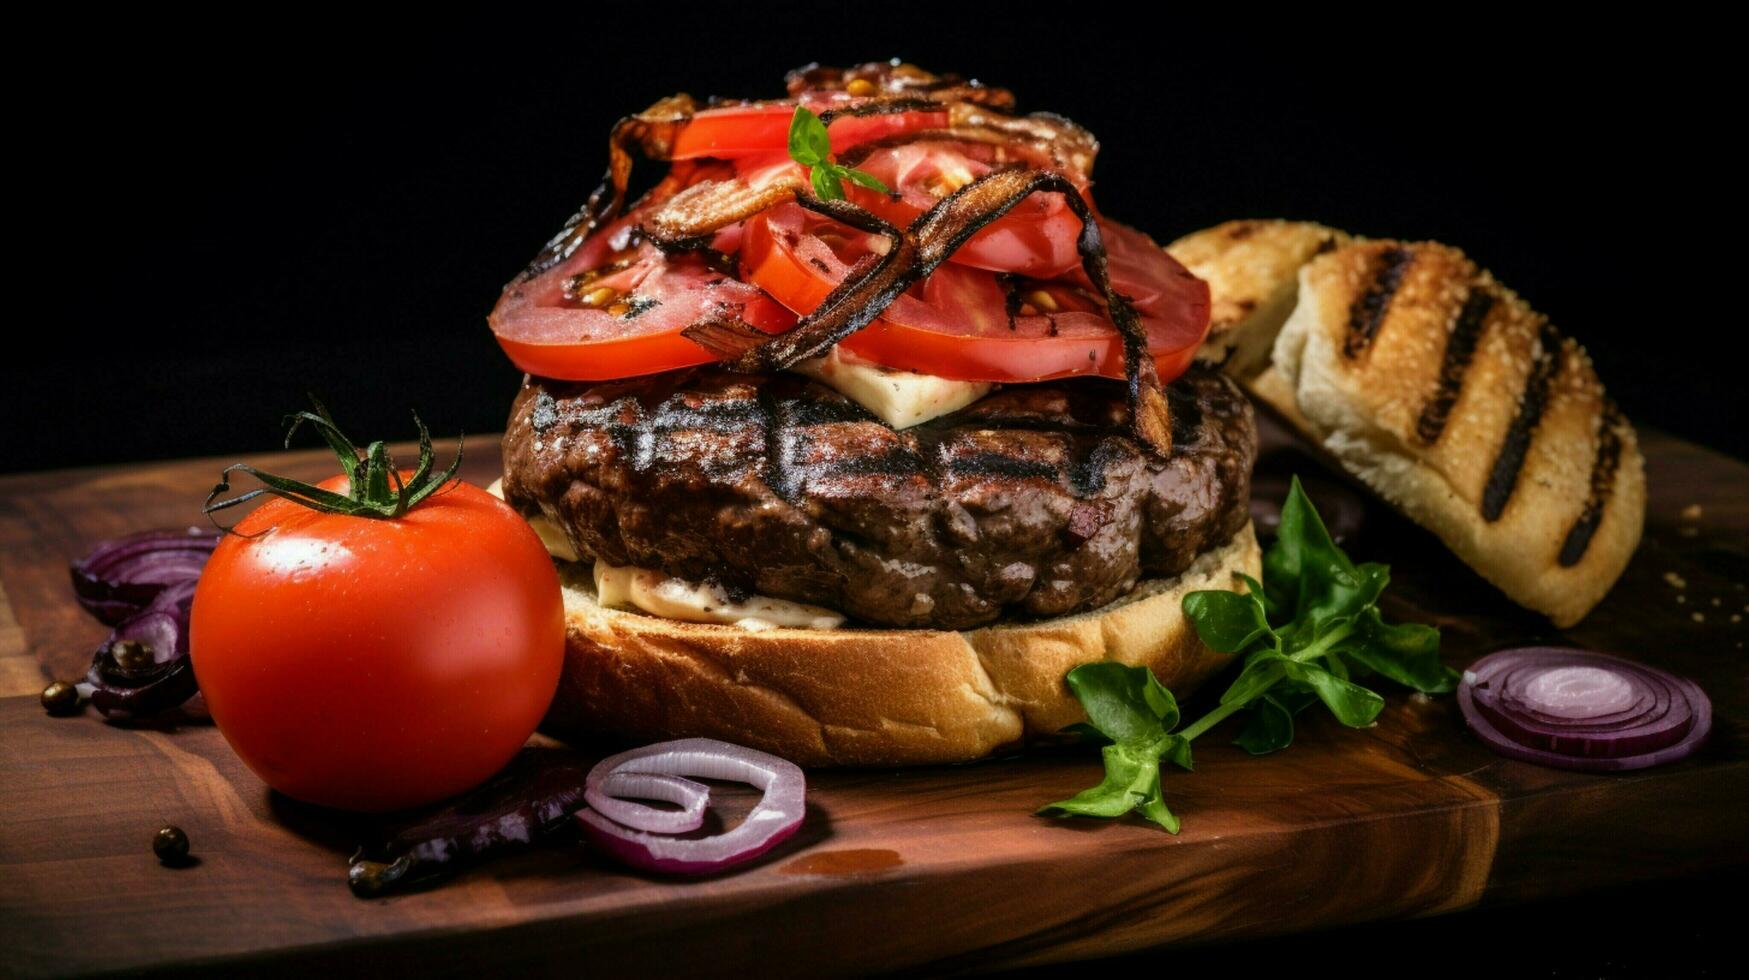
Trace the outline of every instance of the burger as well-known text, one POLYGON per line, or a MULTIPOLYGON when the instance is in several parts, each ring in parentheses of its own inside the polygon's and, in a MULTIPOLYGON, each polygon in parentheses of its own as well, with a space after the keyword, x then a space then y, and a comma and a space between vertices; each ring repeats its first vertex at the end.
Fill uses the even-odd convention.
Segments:
POLYGON ((894 62, 791 72, 783 100, 701 102, 675 95, 615 125, 604 184, 504 291, 489 320, 499 344, 525 375, 503 442, 503 497, 535 525, 562 568, 569 648, 550 727, 646 739, 708 735, 775 752, 804 765, 895 765, 963 761, 1052 737, 1083 716, 1063 679, 1074 666, 1106 660, 1145 666, 1181 695, 1223 664, 1187 624, 1180 601, 1191 590, 1228 589, 1260 567, 1247 504, 1257 439, 1249 401, 1227 376, 1194 363, 1211 321, 1209 289, 1146 235, 1106 217, 1090 197, 1095 138, 1062 116, 1019 113, 1008 91, 894 62), (667 167, 645 194, 629 193, 635 161, 667 167))

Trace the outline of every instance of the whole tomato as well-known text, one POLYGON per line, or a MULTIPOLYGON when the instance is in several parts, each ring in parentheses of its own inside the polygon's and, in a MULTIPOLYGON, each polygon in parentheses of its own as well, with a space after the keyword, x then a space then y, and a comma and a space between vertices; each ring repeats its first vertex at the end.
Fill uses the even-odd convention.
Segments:
MULTIPOLYGON (((556 571, 535 532, 507 505, 474 485, 451 480, 397 517, 331 513, 285 499, 273 499, 247 515, 215 549, 199 581, 193 604, 190 639, 194 670, 215 724, 242 760, 272 788, 305 802, 359 811, 386 811, 425 804, 465 791, 489 778, 512 758, 546 712, 557 686, 564 653, 564 612, 556 571)), ((345 498, 352 488, 344 475, 318 485, 345 498)))

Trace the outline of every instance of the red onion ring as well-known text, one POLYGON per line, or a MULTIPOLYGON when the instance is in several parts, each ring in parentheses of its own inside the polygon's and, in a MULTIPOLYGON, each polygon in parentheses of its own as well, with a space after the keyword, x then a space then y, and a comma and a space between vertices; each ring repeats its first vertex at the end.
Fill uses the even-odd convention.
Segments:
POLYGON ((196 580, 191 578, 165 586, 145 609, 123 620, 96 651, 85 678, 92 704, 108 717, 141 717, 154 715, 182 705, 197 693, 197 684, 189 655, 188 626, 196 580), (149 664, 125 665, 116 656, 116 647, 123 641, 141 642, 150 653, 149 664))
POLYGON ((607 771, 603 762, 589 772, 585 801, 605 818, 634 830, 655 833, 677 834, 696 830, 703 825, 703 816, 710 797, 709 787, 682 777, 637 772, 607 771), (662 800, 680 805, 681 810, 661 810, 633 801, 635 799, 662 800))
POLYGON ((1466 671, 1457 693, 1459 705, 1471 729, 1499 754, 1547 766, 1584 771, 1617 771, 1641 768, 1681 759, 1698 749, 1711 730, 1711 702, 1697 684, 1661 670, 1608 655, 1570 648, 1528 647, 1500 651, 1480 659, 1466 671))
POLYGON ((764 791, 760 801, 738 826, 722 834, 696 839, 649 833, 621 825, 592 809, 576 814, 586 837, 609 855, 633 867, 650 871, 684 874, 709 874, 752 860, 791 836, 800 827, 805 811, 805 776, 795 764, 771 755, 713 739, 691 738, 652 745, 610 757, 597 767, 607 773, 637 773, 717 779, 746 783, 764 791))
POLYGON ((80 604, 102 622, 114 626, 145 609, 168 586, 197 579, 221 535, 214 530, 191 527, 184 531, 168 530, 147 531, 98 543, 88 554, 70 565, 72 584, 80 604))

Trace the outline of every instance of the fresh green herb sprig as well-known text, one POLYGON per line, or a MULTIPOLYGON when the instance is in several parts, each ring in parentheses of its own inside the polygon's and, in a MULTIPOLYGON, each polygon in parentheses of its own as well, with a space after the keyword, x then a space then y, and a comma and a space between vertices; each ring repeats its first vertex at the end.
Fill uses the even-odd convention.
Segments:
POLYGON ((816 197, 822 200, 843 200, 845 196, 842 182, 846 180, 884 194, 891 193, 884 183, 868 173, 833 162, 830 157, 830 141, 826 125, 818 116, 804 106, 798 105, 793 116, 788 138, 789 153, 792 159, 809 168, 810 182, 816 197))
POLYGON ((215 525, 228 532, 230 528, 218 524, 216 513, 268 494, 323 512, 378 519, 397 519, 452 482, 461 466, 462 450, 459 439, 455 459, 441 472, 434 470, 436 457, 429 431, 415 412, 413 420, 419 435, 418 467, 404 479, 383 441, 372 442, 362 452, 337 426, 327 408, 312 393, 310 397, 316 412, 301 411, 289 416, 284 446, 289 449, 294 435, 307 423, 316 429, 336 455, 348 481, 348 492, 344 495, 319 486, 265 472, 242 462, 226 467, 202 508, 215 525), (232 473, 242 472, 260 481, 264 486, 228 498, 232 473))
POLYGON ((1257 756, 1291 745, 1296 715, 1321 701, 1342 724, 1356 728, 1370 725, 1385 705, 1381 695, 1355 682, 1376 674, 1424 693, 1450 693, 1459 676, 1439 660, 1439 631, 1423 624, 1385 624, 1376 605, 1390 578, 1386 565, 1354 562, 1334 543, 1296 477, 1282 509, 1278 535, 1263 557, 1264 582, 1241 575, 1248 592, 1200 591, 1186 595, 1182 606, 1204 643, 1222 653, 1245 653, 1240 672, 1210 712, 1180 730, 1176 701, 1148 669, 1107 662, 1083 665, 1069 672, 1066 680, 1090 719, 1070 729, 1104 741, 1105 780, 1097 786, 1039 810, 1042 814, 1117 817, 1134 810, 1174 834, 1181 825, 1163 802, 1159 768, 1162 759, 1191 770, 1190 742, 1230 716, 1245 711, 1245 723, 1234 743, 1257 756))

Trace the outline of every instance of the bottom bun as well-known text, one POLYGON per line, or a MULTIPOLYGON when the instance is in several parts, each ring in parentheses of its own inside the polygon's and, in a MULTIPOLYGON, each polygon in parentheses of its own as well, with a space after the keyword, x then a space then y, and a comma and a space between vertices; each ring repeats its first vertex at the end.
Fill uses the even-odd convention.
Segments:
POLYGON ((718 738, 777 754, 803 766, 880 766, 959 762, 1051 737, 1085 716, 1063 679, 1077 665, 1105 660, 1149 667, 1175 695, 1183 696, 1231 658, 1205 647, 1182 612, 1182 598, 1195 590, 1236 588, 1235 572, 1260 576, 1259 547, 1249 524, 1224 545, 1204 553, 1178 577, 1145 581, 1127 595, 1097 610, 1041 621, 1005 623, 968 631, 857 629, 751 631, 736 627, 679 622, 598 605, 588 565, 561 563, 567 621, 567 655, 561 682, 545 728, 562 734, 608 734, 646 740, 699 736, 718 738))

